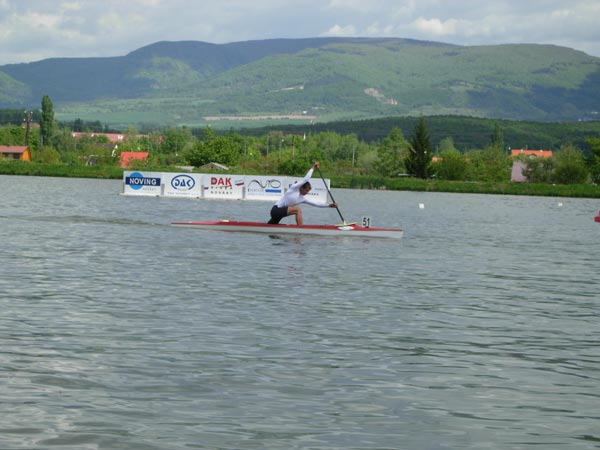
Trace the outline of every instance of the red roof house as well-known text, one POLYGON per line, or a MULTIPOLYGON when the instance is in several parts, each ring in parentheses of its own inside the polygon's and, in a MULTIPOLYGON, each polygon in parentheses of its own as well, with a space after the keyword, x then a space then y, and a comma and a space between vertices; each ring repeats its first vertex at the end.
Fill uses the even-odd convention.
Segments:
POLYGON ((120 157, 120 164, 122 168, 126 168, 130 166, 137 161, 145 162, 148 157, 149 152, 121 152, 120 157))
MULTIPOLYGON (((544 158, 548 158, 552 156, 552 150, 540 150, 518 149, 512 149, 511 152, 511 157, 526 156, 530 158, 535 158, 539 157, 544 158)), ((523 171, 525 170, 527 166, 526 162, 518 161, 514 161, 513 163, 511 175, 511 181, 516 182, 526 182, 527 178, 523 175, 523 171)))
POLYGON ((25 161, 30 161, 32 160, 31 156, 31 152, 28 146, 4 146, 0 145, 0 157, 5 158, 18 160, 25 161))
POLYGON ((528 156, 542 157, 547 158, 552 156, 552 151, 550 150, 540 150, 518 149, 514 149, 512 150, 511 151, 511 157, 515 157, 523 155, 528 156))

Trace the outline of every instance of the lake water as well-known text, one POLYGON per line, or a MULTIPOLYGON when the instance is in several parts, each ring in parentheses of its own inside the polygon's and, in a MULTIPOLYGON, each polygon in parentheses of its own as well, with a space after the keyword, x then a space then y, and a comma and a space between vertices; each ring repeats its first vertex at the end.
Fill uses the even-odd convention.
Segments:
MULTIPOLYGON (((0 176, 0 449, 543 449, 600 449, 600 224, 592 220, 600 209, 599 200, 372 191, 332 190, 346 221, 371 216, 372 226, 404 228, 403 240, 309 237, 285 237, 197 230, 169 226, 171 221, 229 219, 267 220, 270 204, 261 202, 191 200, 121 196, 121 181, 0 176)), ((305 223, 339 223, 336 210, 304 207, 305 223)))

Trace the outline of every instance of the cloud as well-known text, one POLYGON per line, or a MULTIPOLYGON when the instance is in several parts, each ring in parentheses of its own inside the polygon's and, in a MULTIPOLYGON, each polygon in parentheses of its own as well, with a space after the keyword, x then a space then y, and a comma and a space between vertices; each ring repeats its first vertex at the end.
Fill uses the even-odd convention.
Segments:
POLYGON ((596 23, 600 13, 600 2, 596 0, 501 0, 482 2, 478 0, 298 0, 225 0, 210 2, 200 2, 188 0, 58 0, 0 0, 0 65, 52 57, 119 56, 158 41, 196 40, 219 43, 259 39, 334 36, 396 37, 439 41, 462 45, 484 45, 523 42, 562 45, 600 56, 600 28, 596 23))
POLYGON ((457 22, 455 19, 451 19, 444 21, 436 18, 430 19, 425 19, 421 17, 414 22, 414 26, 417 31, 422 34, 443 37, 451 36, 456 34, 457 26, 457 22))
POLYGON ((350 25, 343 27, 336 24, 320 36, 339 37, 339 36, 344 37, 351 37, 356 36, 356 31, 354 26, 350 25))

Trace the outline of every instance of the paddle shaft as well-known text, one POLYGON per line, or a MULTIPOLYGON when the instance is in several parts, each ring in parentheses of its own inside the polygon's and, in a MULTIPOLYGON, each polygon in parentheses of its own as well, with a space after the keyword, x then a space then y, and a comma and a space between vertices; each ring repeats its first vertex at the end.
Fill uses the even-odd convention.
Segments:
MULTIPOLYGON (((334 198, 322 174, 319 166, 317 166, 317 169, 322 180, 332 201, 334 204, 336 203, 334 198)), ((346 222, 341 213, 337 205, 337 203, 335 207, 341 219, 343 224, 347 223, 346 222)))

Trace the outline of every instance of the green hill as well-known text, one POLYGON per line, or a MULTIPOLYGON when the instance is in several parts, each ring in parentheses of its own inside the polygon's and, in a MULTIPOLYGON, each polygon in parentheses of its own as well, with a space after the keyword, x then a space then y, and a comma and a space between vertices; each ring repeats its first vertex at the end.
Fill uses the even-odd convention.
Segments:
POLYGON ((150 124, 228 127, 235 125, 257 126, 281 122, 305 123, 364 119, 389 116, 454 115, 536 121, 570 121, 598 119, 600 107, 600 59, 571 49, 547 45, 520 44, 464 47, 440 43, 388 38, 316 38, 312 39, 280 39, 220 44, 189 41, 156 43, 119 57, 50 59, 31 63, 0 66, 0 107, 38 108, 42 96, 47 93, 54 102, 56 117, 61 120, 98 120, 111 125, 150 124), (212 116, 223 120, 207 120, 212 116))
MULTIPOLYGON (((507 152, 509 147, 516 148, 545 149, 558 150, 562 145, 571 144, 587 151, 589 146, 586 142, 587 137, 600 138, 600 121, 562 122, 540 122, 492 119, 460 116, 438 116, 425 116, 428 131, 433 145, 437 146, 444 138, 451 138, 455 147, 464 153, 469 150, 486 148, 496 127, 500 128, 507 152)), ((271 132, 281 132, 285 134, 308 135, 312 133, 333 132, 341 135, 354 134, 362 141, 371 143, 381 141, 387 137, 393 128, 399 128, 406 138, 412 136, 420 117, 402 116, 321 123, 309 125, 282 125, 234 130, 245 135, 261 136, 271 132)), ((199 137, 203 129, 192 129, 199 137)))

